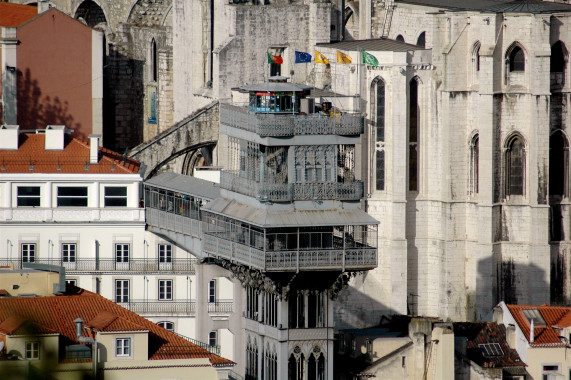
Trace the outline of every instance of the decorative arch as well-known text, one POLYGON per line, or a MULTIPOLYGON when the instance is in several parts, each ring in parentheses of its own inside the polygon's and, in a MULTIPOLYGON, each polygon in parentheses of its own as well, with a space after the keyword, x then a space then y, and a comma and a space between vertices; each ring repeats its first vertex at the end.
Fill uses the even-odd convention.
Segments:
POLYGON ((506 51, 505 57, 506 63, 506 67, 509 72, 521 72, 525 71, 525 58, 527 55, 525 50, 523 46, 517 41, 513 42, 506 51))
POLYGON ((86 24, 92 28, 98 25, 104 24, 107 25, 108 21, 106 13, 98 2, 94 0, 85 0, 79 4, 74 13, 74 18, 80 20, 84 20, 86 24))
POLYGON ((158 81, 158 58, 157 43, 154 37, 152 37, 150 42, 150 46, 149 69, 149 76, 151 80, 151 81, 156 82, 158 81))
POLYGON ((374 179, 375 189, 381 191, 385 190, 385 97, 385 83, 381 76, 377 76, 371 83, 370 98, 370 115, 372 130, 374 134, 375 148, 374 162, 375 164, 375 181, 374 179))
POLYGON ((479 72, 480 70, 480 54, 481 42, 477 41, 473 44, 472 49, 472 63, 473 71, 475 72, 479 72))
POLYGON ((162 26, 166 16, 172 7, 171 2, 160 2, 152 0, 137 0, 132 6, 128 14, 126 22, 130 24, 141 26, 162 26), (152 17, 148 16, 152 13, 152 17))
POLYGON ((417 39, 416 45, 424 48, 426 45, 426 32, 424 31, 420 33, 417 39))
POLYGON ((568 55, 569 57, 568 51, 565 45, 562 41, 559 40, 553 44, 551 48, 550 67, 550 72, 555 73, 560 72, 564 72, 566 68, 568 61, 568 55))
POLYGON ((395 38, 396 41, 405 43, 405 41, 404 37, 400 34, 395 38))
POLYGON ((479 135, 478 130, 472 133, 471 138, 469 142, 469 155, 470 153, 469 162, 470 165, 469 170, 470 170, 469 177, 469 191, 470 195, 474 195, 479 193, 479 135))
POLYGON ((506 138, 504 146, 504 193, 506 197, 515 196, 525 196, 526 194, 525 190, 526 176, 526 141, 520 133, 515 132, 506 138))

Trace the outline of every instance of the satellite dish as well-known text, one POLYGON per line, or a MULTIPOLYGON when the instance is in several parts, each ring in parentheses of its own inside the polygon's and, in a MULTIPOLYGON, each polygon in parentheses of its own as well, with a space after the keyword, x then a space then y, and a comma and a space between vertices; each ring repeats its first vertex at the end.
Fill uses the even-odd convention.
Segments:
POLYGON ((0 341, 0 352, 2 352, 5 346, 5 342, 4 341, 0 341))

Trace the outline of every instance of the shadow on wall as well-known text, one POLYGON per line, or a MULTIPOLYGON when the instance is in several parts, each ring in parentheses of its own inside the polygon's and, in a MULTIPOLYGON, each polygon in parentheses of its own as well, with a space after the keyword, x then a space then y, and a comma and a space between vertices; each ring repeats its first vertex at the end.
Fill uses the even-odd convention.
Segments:
MULTIPOLYGON (((74 117, 69 113, 67 101, 62 102, 57 96, 53 97, 43 94, 37 80, 32 78, 31 72, 28 68, 24 73, 18 71, 17 83, 18 93, 18 100, 17 104, 18 112, 18 122, 21 129, 43 129, 48 125, 65 125, 67 129, 81 130, 81 124, 74 121, 74 117)), ((76 133, 74 137, 79 137, 86 140, 88 136, 84 136, 80 133, 76 133)))

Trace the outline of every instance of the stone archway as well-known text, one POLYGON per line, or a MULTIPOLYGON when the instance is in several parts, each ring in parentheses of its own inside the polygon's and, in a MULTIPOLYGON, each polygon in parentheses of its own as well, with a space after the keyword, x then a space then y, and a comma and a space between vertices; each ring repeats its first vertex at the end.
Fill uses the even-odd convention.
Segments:
POLYGON ((74 18, 85 22, 89 26, 93 28, 104 25, 107 25, 107 18, 102 8, 97 3, 92 0, 85 0, 80 4, 75 13, 74 18))

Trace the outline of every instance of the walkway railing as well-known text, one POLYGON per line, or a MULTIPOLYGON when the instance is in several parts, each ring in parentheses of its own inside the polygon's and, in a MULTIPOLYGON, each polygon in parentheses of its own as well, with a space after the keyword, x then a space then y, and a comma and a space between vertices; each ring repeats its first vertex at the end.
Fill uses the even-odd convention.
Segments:
POLYGON ((118 304, 136 313, 163 313, 186 314, 194 314, 196 311, 196 301, 166 301, 144 300, 131 300, 128 302, 120 302, 118 304))
POLYGON ((217 300, 213 302, 208 302, 208 312, 211 313, 229 313, 233 312, 233 300, 229 299, 230 300, 217 300))
POLYGON ((220 123, 233 127, 253 132, 261 136, 274 136, 315 135, 346 135, 346 136, 363 134, 364 128, 364 123, 362 116, 355 114, 343 114, 331 117, 320 114, 311 114, 307 115, 295 114, 289 114, 255 113, 248 110, 248 107, 243 107, 226 104, 220 104, 220 123))
POLYGON ((210 345, 200 341, 190 338, 178 333, 176 333, 177 335, 186 340, 194 344, 199 346, 204 349, 214 354, 219 355, 220 355, 220 346, 218 345, 210 345))
MULTIPOLYGON (((128 271, 145 273, 154 272, 188 273, 193 274, 195 270, 196 259, 192 258, 172 258, 170 262, 161 262, 157 259, 134 258, 130 258, 128 262, 118 262, 114 259, 106 258, 108 259, 76 259, 73 261, 65 261, 62 259, 54 259, 36 258, 32 263, 39 264, 46 264, 66 267, 66 272, 123 272, 128 271)), ((22 269, 22 261, 19 259, 0 259, 0 266, 8 266, 13 265, 15 269, 22 269)))
POLYGON ((305 200, 358 200, 363 198, 364 194, 364 186, 362 181, 355 181, 348 183, 322 182, 293 183, 289 184, 271 184, 255 182, 249 179, 241 177, 234 171, 221 171, 221 188, 237 192, 263 200, 277 202, 282 201, 305 200))

